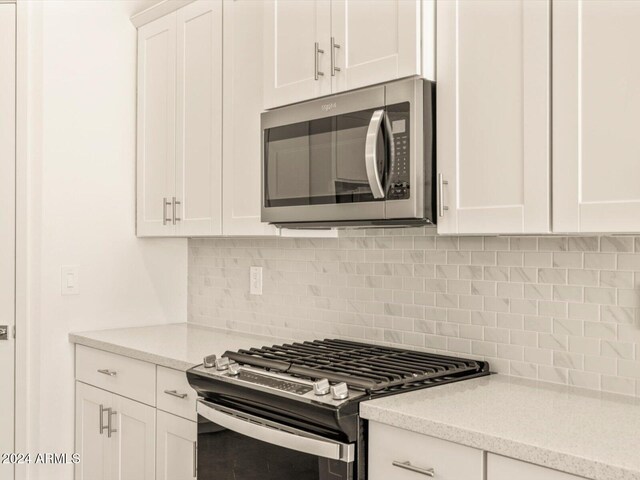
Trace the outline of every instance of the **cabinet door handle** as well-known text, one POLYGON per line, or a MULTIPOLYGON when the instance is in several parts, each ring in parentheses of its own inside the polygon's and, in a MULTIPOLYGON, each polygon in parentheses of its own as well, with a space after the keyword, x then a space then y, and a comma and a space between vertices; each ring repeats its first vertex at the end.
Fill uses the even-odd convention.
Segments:
POLYGON ((113 433, 115 433, 119 430, 112 428, 112 416, 113 416, 117 415, 117 411, 112 410, 112 408, 105 409, 108 413, 108 421, 107 426, 108 438, 111 438, 112 434, 113 433))
POLYGON ((396 461, 392 461, 392 465, 399 468, 407 470, 424 475, 430 477, 435 477, 435 470, 432 468, 423 468, 412 465, 409 461, 404 462, 396 461))
POLYGON ((104 412, 110 410, 104 408, 103 404, 99 404, 99 417, 100 415, 99 422, 99 434, 102 435, 103 431, 107 429, 107 426, 104 426, 103 423, 104 416, 104 412))
POLYGON ((102 374, 113 377, 117 375, 117 373, 118 372, 107 369, 98 369, 97 371, 102 374))
POLYGON ((340 68, 336 66, 336 49, 340 49, 341 45, 336 43, 334 37, 331 37, 331 76, 335 76, 336 72, 338 72, 342 70, 340 68))
POLYGON ((197 442, 193 442, 193 478, 197 478, 197 442))
POLYGON ((168 395, 173 396, 178 398, 183 399, 187 398, 188 394, 184 393, 178 393, 177 390, 164 390, 164 393, 168 395))
POLYGON ((450 208, 444 205, 444 185, 448 185, 448 181, 444 180, 442 173, 438 173, 438 183, 439 205, 439 217, 444 217, 444 213, 450 208))
POLYGON ((167 207, 171 205, 171 202, 168 201, 166 197, 164 197, 163 200, 163 225, 165 225, 172 220, 171 218, 167 218, 167 207))
POLYGON ((314 77, 316 81, 319 79, 319 76, 324 76, 324 72, 319 71, 319 54, 323 54, 324 52, 325 51, 319 48, 319 43, 315 41, 314 48, 314 77))
POLYGON ((173 220, 172 222, 175 226, 177 222, 181 220, 181 218, 177 216, 177 206, 181 205, 181 202, 176 199, 176 197, 172 197, 172 203, 171 201, 172 207, 172 216, 173 220))

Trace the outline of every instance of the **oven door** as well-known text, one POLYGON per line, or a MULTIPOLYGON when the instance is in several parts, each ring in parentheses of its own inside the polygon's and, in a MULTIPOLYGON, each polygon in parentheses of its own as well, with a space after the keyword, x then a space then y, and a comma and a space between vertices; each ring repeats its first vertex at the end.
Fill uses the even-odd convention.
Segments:
POLYGON ((199 415, 198 430, 198 480, 354 480, 355 445, 342 443, 242 412, 199 399, 197 409, 199 415))
POLYGON ((390 125, 386 117, 384 86, 308 102, 264 113, 262 117, 263 146, 262 173, 263 202, 262 209, 262 221, 273 223, 312 222, 358 220, 380 220, 385 218, 385 186, 390 140, 390 125))

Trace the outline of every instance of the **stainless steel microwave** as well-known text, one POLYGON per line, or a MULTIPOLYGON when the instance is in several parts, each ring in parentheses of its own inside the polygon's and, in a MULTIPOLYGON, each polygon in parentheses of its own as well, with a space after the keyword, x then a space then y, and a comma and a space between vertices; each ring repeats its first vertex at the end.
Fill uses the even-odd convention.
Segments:
POLYGON ((265 112, 261 117, 263 147, 262 156, 262 221, 289 228, 316 228, 381 225, 421 225, 435 223, 435 83, 419 78, 410 78, 381 85, 327 97, 265 112))

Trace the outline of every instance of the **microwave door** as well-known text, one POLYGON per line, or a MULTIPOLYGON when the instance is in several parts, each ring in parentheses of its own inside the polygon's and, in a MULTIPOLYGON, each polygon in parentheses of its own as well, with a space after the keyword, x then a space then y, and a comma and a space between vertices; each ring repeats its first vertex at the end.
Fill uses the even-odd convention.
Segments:
POLYGON ((375 162, 381 165, 378 176, 382 186, 385 180, 384 165, 386 155, 382 130, 371 141, 366 138, 378 107, 335 115, 292 124, 270 127, 265 132, 265 145, 263 169, 266 207, 263 211, 263 220, 275 223, 323 221, 348 221, 384 218, 384 195, 378 195, 383 187, 378 188, 376 195, 368 174, 365 160, 367 148, 374 148, 375 162))

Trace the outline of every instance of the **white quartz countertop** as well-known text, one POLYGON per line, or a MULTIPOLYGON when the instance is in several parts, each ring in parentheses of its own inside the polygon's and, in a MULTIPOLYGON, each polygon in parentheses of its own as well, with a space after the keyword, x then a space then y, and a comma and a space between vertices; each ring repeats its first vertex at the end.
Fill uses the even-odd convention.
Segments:
POLYGON ((202 362, 204 356, 212 354, 221 355, 228 350, 237 350, 243 348, 258 347, 286 342, 288 340, 211 328, 184 323, 176 324, 70 333, 69 340, 73 343, 87 346, 175 369, 186 370, 202 362))
POLYGON ((476 448, 596 480, 640 480, 640 399, 597 392, 498 375, 490 376, 383 398, 362 403, 359 410, 364 418, 476 448))

